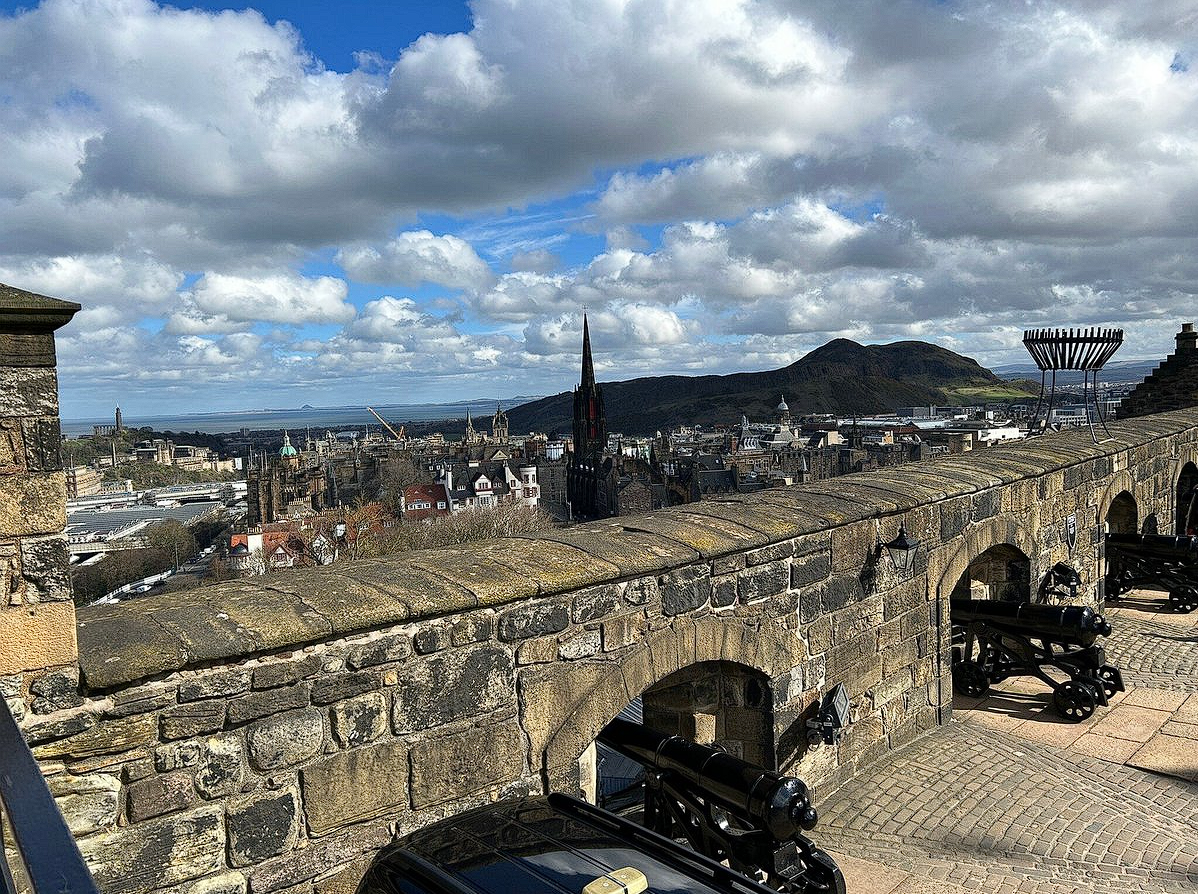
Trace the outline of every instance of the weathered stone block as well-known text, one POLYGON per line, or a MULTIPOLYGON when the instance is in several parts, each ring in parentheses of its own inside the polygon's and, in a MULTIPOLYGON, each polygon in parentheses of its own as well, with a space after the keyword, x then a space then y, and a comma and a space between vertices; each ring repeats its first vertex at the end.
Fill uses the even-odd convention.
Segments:
POLYGON ((573 636, 563 640, 560 644, 558 652, 559 657, 566 660, 573 660, 591 656, 600 652, 602 648, 602 642, 600 630, 585 630, 573 636))
POLYGON ((412 638, 412 643, 415 653, 419 655, 430 654, 444 649, 450 644, 449 629, 443 624, 432 624, 417 631, 412 638))
POLYGON ((400 742, 386 742, 335 754, 302 770, 300 775, 305 812, 312 835, 322 835, 352 823, 389 813, 407 804, 408 749, 400 742))
POLYGON ((737 578, 735 574, 726 574, 712 578, 711 604, 713 608, 725 608, 735 604, 737 596, 737 578))
POLYGON ((514 702, 513 669, 512 658, 505 650, 481 645, 473 648, 438 654, 422 660, 410 662, 401 668, 393 702, 392 722, 395 733, 400 734, 470 717, 514 702))
POLYGON ((213 671, 200 671, 197 675, 180 683, 178 697, 180 702, 192 701, 201 699, 232 696, 249 690, 251 681, 251 671, 238 668, 213 671))
POLYGON ((226 705, 223 701, 209 700, 180 705, 163 712, 160 718, 160 732, 162 739, 167 741, 188 738, 220 730, 224 726, 226 710, 226 705))
POLYGON ((790 568, 790 586, 795 589, 806 587, 824 580, 828 577, 831 571, 831 556, 827 549, 806 553, 792 560, 790 568))
POLYGON ((176 696, 175 686, 165 688, 160 685, 151 685, 125 690, 119 690, 113 693, 113 707, 107 712, 111 716, 126 716, 158 710, 174 703, 176 696))
POLYGON ((120 805, 119 797, 121 784, 117 776, 105 773, 97 773, 80 776, 68 773, 58 773, 47 778, 47 783, 67 823, 68 828, 74 837, 79 838, 101 831, 116 828, 120 805))
POLYGON ((386 731, 387 719, 387 703, 384 693, 370 693, 354 698, 348 699, 333 706, 330 712, 333 736, 343 748, 349 748, 377 739, 386 731))
POLYGON ((748 568, 737 577, 738 599, 743 603, 758 601, 786 590, 790 582, 789 562, 781 560, 748 568))
POLYGON ((325 705, 368 692, 378 690, 381 686, 381 680, 373 674, 365 672, 352 672, 319 679, 313 682, 311 690, 311 702, 318 705, 325 705))
POLYGON ((304 707, 309 704, 310 684, 304 683, 285 687, 255 692, 233 700, 228 703, 227 717, 230 724, 238 725, 270 715, 304 707))
POLYGON ((558 640, 556 636, 547 636, 524 641, 520 643, 517 649, 517 663, 521 665, 543 663, 556 660, 558 656, 558 640))
POLYGON ((300 884, 326 871, 342 865, 364 851, 374 851, 388 843, 391 837, 384 823, 362 825, 322 840, 310 842, 308 846, 271 860, 252 870, 250 877, 250 894, 264 894, 286 888, 299 892, 305 889, 300 884))
POLYGON ((155 775, 128 785, 128 809, 130 821, 136 822, 184 809, 193 805, 197 800, 191 774, 186 772, 177 772, 161 775, 155 775))
POLYGON ((38 603, 12 606, 0 606, 0 676, 66 665, 71 666, 78 664, 75 610, 73 602, 38 603))
POLYGON ((203 797, 210 799, 224 797, 239 790, 244 782, 246 774, 244 750, 240 735, 232 732, 206 739, 196 762, 196 769, 193 776, 195 787, 203 797))
POLYGON ((622 606, 619 587, 611 584, 587 588, 576 594, 572 602, 571 617, 574 623, 585 623, 597 620, 616 613, 622 606))
POLYGON ((200 877, 223 869, 225 849, 223 806, 211 805, 173 816, 141 823, 110 833, 95 835, 79 842, 80 850, 100 889, 107 894, 135 894, 200 877))
POLYGON ((705 564, 678 569, 659 578, 659 590, 663 615, 672 616, 691 611, 707 603, 711 596, 712 586, 709 566, 705 564))
POLYGON ((607 652, 619 650, 639 641, 643 634, 644 619, 638 615, 612 618, 602 623, 602 630, 603 650, 607 652))
POLYGON ((70 559, 69 546, 65 537, 60 534, 47 537, 25 537, 21 539, 21 573, 27 588, 26 598, 40 602, 62 602, 72 600, 72 588, 70 578, 70 559))
POLYGON ((464 795, 496 787, 518 778, 522 773, 526 744, 518 726, 513 721, 469 730, 461 734, 419 742, 413 746, 411 753, 412 781, 412 804, 419 808, 460 798, 464 795))
POLYGON ((97 722, 97 718, 93 714, 81 713, 59 719, 29 724, 22 731, 27 743, 31 746, 37 746, 47 742, 64 739, 93 728, 97 722))
POLYGON ((479 642, 485 642, 491 638, 493 630, 493 620, 488 616, 471 615, 453 620, 450 626, 450 643, 454 646, 464 646, 479 642))
POLYGON ((834 612, 862 599, 866 594, 859 575, 851 573, 843 573, 834 576, 822 585, 822 595, 821 600, 825 611, 834 612))
POLYGON ((549 601, 539 601, 507 611, 498 618, 498 635, 500 640, 508 642, 556 633, 564 630, 569 623, 569 613, 565 602, 549 601))
POLYGON ((23 419, 21 426, 25 449, 25 465, 30 472, 50 472, 63 470, 61 451, 61 428, 59 419, 55 417, 38 419, 32 418, 23 419))
POLYGON ((927 602, 926 583, 922 578, 916 578, 891 589, 884 594, 883 598, 884 620, 890 620, 923 606, 927 602))
POLYGON ((32 712, 45 715, 61 709, 76 707, 83 703, 83 699, 78 690, 78 668, 51 671, 32 681, 29 688, 33 699, 31 704, 32 712))
POLYGON ((940 504, 940 537, 942 541, 947 541, 961 533, 970 522, 972 510, 967 499, 960 499, 940 504))
POLYGON ((266 689, 292 685, 319 672, 321 668, 321 658, 317 655, 306 655, 298 660, 294 658, 261 665, 253 670, 252 685, 254 689, 266 689))
POLYGON ((317 709, 306 709, 273 716, 256 722, 248 728, 246 734, 250 762, 257 770, 268 771, 297 766, 320 752, 324 741, 323 713, 317 709))
POLYGON ((33 752, 39 760, 53 758, 83 758, 103 754, 117 753, 132 750, 138 746, 148 744, 154 740, 156 731, 155 718, 146 714, 134 717, 102 721, 89 729, 53 743, 38 746, 33 752))
POLYGON ((771 544, 745 553, 745 561, 748 566, 762 565, 790 558, 794 555, 794 541, 787 540, 780 543, 771 544))
POLYGON ((851 639, 863 633, 877 630, 882 622, 883 609, 881 596, 874 595, 851 604, 831 614, 833 630, 833 642, 837 644, 851 639))
POLYGON ((22 536, 57 533, 65 528, 66 487, 63 472, 23 475, 0 476, 0 530, 8 536, 22 536))
POLYGON ((657 581, 653 578, 640 578, 623 584, 622 598, 630 605, 641 606, 658 601, 659 595, 657 581))
POLYGON ((296 794, 290 790, 279 793, 259 794, 239 803, 229 805, 226 819, 228 831, 230 864, 237 867, 254 866, 291 848, 297 839, 297 813, 296 794))
POLYGON ((5 414, 14 417, 58 417, 57 378, 53 366, 38 368, 16 368, 6 365, 0 367, 0 397, 3 401, 5 414))
POLYGON ((205 877, 165 891, 164 894, 246 894, 247 880, 241 872, 226 872, 219 875, 205 877))

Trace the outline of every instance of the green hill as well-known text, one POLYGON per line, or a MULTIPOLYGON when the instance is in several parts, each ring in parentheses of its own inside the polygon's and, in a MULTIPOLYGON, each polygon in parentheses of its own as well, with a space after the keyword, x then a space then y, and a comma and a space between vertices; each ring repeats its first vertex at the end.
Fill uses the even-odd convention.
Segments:
MULTIPOLYGON (((649 377, 602 384, 609 429, 630 434, 647 434, 682 424, 737 423, 743 413, 755 422, 773 420, 780 398, 784 396, 794 416, 811 413, 864 414, 891 412, 899 406, 976 404, 988 400, 1020 400, 1028 396, 972 360, 941 347, 916 340, 867 347, 846 339, 835 339, 783 369, 730 375, 649 377)), ((571 431, 572 393, 565 392, 512 408, 508 414, 511 431, 571 431)))

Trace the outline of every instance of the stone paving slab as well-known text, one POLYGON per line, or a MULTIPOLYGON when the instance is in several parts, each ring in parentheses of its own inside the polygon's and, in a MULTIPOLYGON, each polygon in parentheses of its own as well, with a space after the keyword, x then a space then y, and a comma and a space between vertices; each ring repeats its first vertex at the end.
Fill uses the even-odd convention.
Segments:
MULTIPOLYGON (((873 881, 879 886, 905 872, 915 882, 946 883, 957 889, 1034 894, 1082 891, 1106 892, 1151 891, 1169 894, 1198 891, 1198 788, 1194 784, 1028 740, 971 720, 958 720, 884 757, 822 804, 815 839, 833 853, 887 869, 873 881)), ((861 872, 861 863, 851 863, 854 872, 861 872)))
POLYGON ((1144 687, 1198 693, 1198 612, 1187 614, 1175 613, 1168 608, 1164 593, 1146 590, 1134 590, 1121 599, 1108 601, 1102 612, 1112 625, 1112 635, 1106 639, 1106 648, 1111 662, 1119 667, 1129 688, 1144 687))

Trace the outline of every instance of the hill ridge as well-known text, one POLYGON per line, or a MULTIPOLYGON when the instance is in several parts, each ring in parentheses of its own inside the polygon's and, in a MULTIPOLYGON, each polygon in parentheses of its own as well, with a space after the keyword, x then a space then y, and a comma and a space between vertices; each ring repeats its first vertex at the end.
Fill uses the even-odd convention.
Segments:
MULTIPOLYGON (((863 345, 846 338, 837 338, 815 349, 789 365, 779 369, 693 376, 662 375, 602 383, 609 430, 641 436, 682 424, 735 424, 743 414, 758 422, 774 420, 779 396, 784 394, 793 414, 834 413, 843 415, 891 412, 898 406, 947 405, 978 402, 978 395, 1007 392, 1013 398, 1024 395, 974 360, 932 343, 910 340, 878 345, 863 345)), ((567 391, 511 408, 508 413, 511 431, 568 432, 571 428, 572 394, 567 391)))

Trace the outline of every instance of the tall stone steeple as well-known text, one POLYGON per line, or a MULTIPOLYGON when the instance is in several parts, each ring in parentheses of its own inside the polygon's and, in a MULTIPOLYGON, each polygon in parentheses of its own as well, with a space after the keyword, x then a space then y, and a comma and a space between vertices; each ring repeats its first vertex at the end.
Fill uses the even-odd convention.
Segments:
POLYGON ((466 416, 464 442, 467 446, 477 443, 478 437, 473 425, 472 419, 469 407, 467 407, 466 416))
POLYGON ((616 476, 612 460, 604 457, 606 442, 606 423, 602 391, 595 381, 588 322, 584 313, 582 369, 580 384, 574 391, 573 436, 573 451, 567 471, 567 499, 573 519, 584 520, 611 517, 619 513, 616 476))
POLYGON ((578 461, 594 466, 604 450, 606 438, 606 427, 602 391, 596 384, 591 349, 588 320, 584 313, 581 380, 574 392, 574 411, 573 422, 574 454, 578 461))

